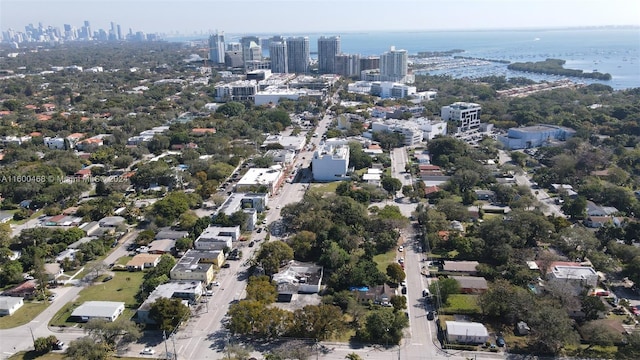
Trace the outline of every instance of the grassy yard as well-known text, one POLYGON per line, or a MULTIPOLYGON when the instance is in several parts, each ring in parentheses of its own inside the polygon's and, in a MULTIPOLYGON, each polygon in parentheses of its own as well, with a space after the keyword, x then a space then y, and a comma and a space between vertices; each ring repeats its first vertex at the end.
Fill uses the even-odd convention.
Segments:
POLYGON ((377 265, 378 270, 385 274, 386 274, 386 269, 389 264, 392 263, 396 262, 396 256, 397 250, 393 249, 386 253, 375 255, 373 258, 373 260, 377 265))
POLYGON ((14 313, 13 315, 9 316, 0 317, 0 329, 7 329, 16 327, 27 323, 34 319, 35 317, 47 308, 49 304, 45 301, 41 302, 25 302, 23 306, 14 313))
POLYGON ((480 308, 477 303, 477 295, 458 294, 454 294, 449 296, 446 306, 441 309, 442 313, 455 314, 465 314, 469 315, 473 314, 477 314, 480 312, 480 308))
MULTIPOLYGON (((49 324, 53 326, 75 326, 77 323, 67 321, 74 309, 86 301, 98 301, 107 299, 110 301, 120 301, 125 302, 125 310, 123 314, 120 318, 129 319, 134 313, 139 304, 136 300, 135 296, 139 289, 143 280, 144 272, 114 272, 113 280, 103 283, 98 283, 86 288, 80 292, 78 300, 72 303, 65 305, 53 318, 49 324)), ((98 281, 100 281, 106 276, 102 276, 98 281)))
POLYGON ((319 192, 322 193, 335 193, 338 186, 340 182, 339 181, 335 181, 333 182, 322 184, 312 184, 311 190, 319 192))

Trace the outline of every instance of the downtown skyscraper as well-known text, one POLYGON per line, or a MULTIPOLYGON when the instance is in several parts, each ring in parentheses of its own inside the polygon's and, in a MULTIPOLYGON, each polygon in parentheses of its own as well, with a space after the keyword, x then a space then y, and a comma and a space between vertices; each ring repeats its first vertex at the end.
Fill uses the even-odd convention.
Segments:
POLYGON ((274 37, 269 44, 269 52, 271 64, 271 71, 274 73, 289 73, 288 67, 287 48, 287 41, 280 37, 274 37))
POLYGON ((341 47, 340 36, 327 37, 323 36, 318 39, 318 70, 320 74, 330 74, 335 73, 336 69, 336 55, 341 54, 341 47))
POLYGON ((220 64, 225 62, 225 47, 224 32, 220 33, 215 32, 217 34, 212 34, 209 38, 209 58, 212 64, 220 64))
POLYGON ((309 73, 309 67, 310 57, 309 38, 307 37, 290 37, 286 39, 287 45, 287 59, 288 71, 291 73, 309 73))

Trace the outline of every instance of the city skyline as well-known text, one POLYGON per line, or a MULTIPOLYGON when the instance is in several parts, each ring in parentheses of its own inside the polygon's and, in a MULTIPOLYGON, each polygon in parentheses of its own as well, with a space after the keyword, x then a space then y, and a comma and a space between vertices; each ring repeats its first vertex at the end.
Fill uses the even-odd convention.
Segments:
POLYGON ((640 2, 632 0, 491 0, 475 1, 471 0, 431 1, 401 0, 392 1, 372 0, 297 0, 235 0, 190 0, 177 2, 142 0, 123 1, 89 0, 3 0, 0 6, 0 28, 4 31, 11 29, 22 32, 27 24, 61 27, 66 24, 79 28, 85 20, 91 22, 93 28, 109 29, 112 21, 127 29, 131 28, 149 33, 179 34, 188 35, 213 33, 217 30, 230 34, 253 33, 296 33, 369 31, 374 30, 389 31, 515 29, 571 27, 640 25, 640 2), (241 10, 242 18, 230 14, 241 10))

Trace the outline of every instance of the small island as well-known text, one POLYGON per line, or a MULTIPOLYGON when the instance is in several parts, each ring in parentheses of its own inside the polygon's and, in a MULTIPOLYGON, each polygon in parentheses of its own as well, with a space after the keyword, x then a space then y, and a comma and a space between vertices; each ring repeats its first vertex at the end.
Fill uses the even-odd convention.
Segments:
POLYGON ((507 66, 508 70, 523 71, 545 74, 566 76, 586 78, 590 78, 600 80, 611 80, 611 74, 607 73, 602 73, 595 71, 590 73, 586 73, 578 69, 566 69, 562 66, 567 62, 565 60, 557 59, 546 59, 546 61, 519 63, 512 63, 507 66))

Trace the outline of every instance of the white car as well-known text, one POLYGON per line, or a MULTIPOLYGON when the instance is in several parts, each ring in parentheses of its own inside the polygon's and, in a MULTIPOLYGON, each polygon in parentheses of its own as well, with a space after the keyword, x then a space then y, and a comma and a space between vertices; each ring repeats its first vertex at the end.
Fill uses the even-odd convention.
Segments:
POLYGON ((403 252, 404 248, 403 246, 399 246, 398 249, 399 252, 403 252))
POLYGON ((151 355, 155 354, 155 350, 151 348, 144 348, 140 353, 143 355, 151 355))
POLYGON ((212 283, 214 287, 215 286, 220 286, 220 283, 217 281, 216 281, 212 283))

